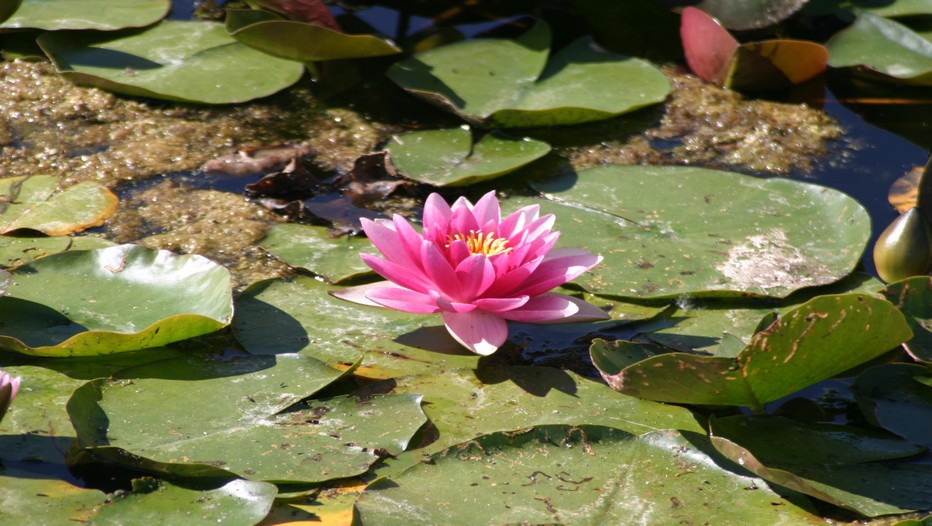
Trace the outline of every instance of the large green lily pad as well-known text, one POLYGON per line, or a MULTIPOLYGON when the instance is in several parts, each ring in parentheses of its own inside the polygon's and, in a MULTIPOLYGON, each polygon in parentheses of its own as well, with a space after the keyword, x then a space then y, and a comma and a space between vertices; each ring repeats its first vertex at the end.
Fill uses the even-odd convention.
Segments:
POLYGON ((800 9, 809 0, 703 0, 696 5, 696 7, 719 19, 725 26, 731 29, 742 30, 757 29, 773 25, 787 18, 800 9))
MULTIPOLYGON (((92 521, 94 525, 159 524, 213 525, 251 526, 258 523, 267 515, 277 494, 277 489, 273 484, 243 480, 233 480, 217 488, 204 490, 185 488, 168 483, 150 480, 151 486, 142 491, 119 494, 99 508, 92 521)), ((136 486, 146 485, 144 480, 136 486)))
POLYGON ((7 233, 24 228, 38 231, 51 236, 65 235, 103 224, 104 220, 117 210, 118 198, 103 186, 93 182, 82 182, 58 192, 59 179, 51 176, 26 176, 0 179, 0 233, 7 233))
POLYGON ((221 24, 201 21, 167 21, 148 29, 110 33, 90 32, 52 32, 41 35, 37 41, 54 63, 63 76, 77 83, 89 85, 129 95, 172 100, 218 104, 242 102, 272 94, 291 85, 301 78, 305 70, 301 63, 274 57, 238 42, 229 35, 221 24))
POLYGON ((227 11, 226 28, 236 40, 269 54, 300 62, 309 62, 382 56, 399 53, 401 50, 391 42, 372 35, 360 35, 344 33, 306 22, 282 19, 275 14, 261 11, 232 9, 227 11))
POLYGON ((508 127, 573 124, 607 118, 663 101, 670 90, 669 83, 661 72, 643 60, 595 51, 590 40, 582 39, 573 42, 549 59, 551 33, 546 23, 541 22, 516 40, 480 39, 452 44, 420 53, 391 67, 387 75, 406 90, 439 104, 470 121, 508 127), (610 86, 610 89, 595 89, 596 86, 610 86))
MULTIPOLYGON (((602 383, 590 380, 568 371, 547 367, 512 366, 508 367, 491 366, 478 369, 463 369, 446 372, 442 375, 430 374, 398 378, 371 385, 366 390, 396 394, 421 394, 425 401, 424 410, 435 430, 430 443, 418 449, 413 449, 390 461, 388 470, 394 473, 401 467, 407 467, 426 456, 451 446, 486 434, 553 424, 575 425, 580 424, 603 425, 639 435, 663 429, 677 429, 701 433, 705 432, 692 413, 684 408, 655 403, 618 393, 602 383)), ((378 474, 385 474, 386 470, 380 469, 378 474)))
POLYGON ((281 412, 345 375, 308 356, 293 355, 251 356, 224 361, 189 358, 167 360, 122 371, 108 379, 95 380, 77 390, 67 406, 81 445, 98 449, 105 458, 163 473, 189 474, 203 467, 202 474, 210 474, 210 468, 253 480, 300 483, 317 482, 364 473, 379 457, 377 450, 396 455, 405 449, 409 439, 425 421, 418 396, 383 396, 365 400, 348 397, 309 401, 306 407, 281 412))
POLYGON ((82 488, 65 481, 46 477, 33 473, 26 473, 15 470, 4 470, 0 477, 0 499, 4 504, 0 509, 0 523, 9 524, 20 524, 27 516, 29 522, 35 524, 75 524, 86 523, 93 515, 94 508, 104 503, 107 497, 102 491, 82 488))
POLYGON ((0 298, 0 348, 40 356, 69 357, 116 353, 155 347, 215 331, 227 325, 232 317, 231 277, 226 269, 203 257, 194 255, 179 256, 166 251, 158 251, 131 245, 121 245, 97 250, 68 252, 52 255, 11 270, 11 282, 6 295, 0 298))
POLYGON ((870 219, 863 207, 847 195, 825 187, 784 179, 762 179, 729 172, 687 167, 610 165, 590 169, 532 185, 548 197, 568 204, 544 206, 544 211, 555 212, 563 246, 580 246, 605 257, 602 264, 579 277, 575 282, 593 292, 622 296, 644 297, 707 296, 760 296, 783 297, 800 288, 823 285, 840 280, 855 268, 870 236, 870 219))
POLYGON ((932 277, 921 277, 917 276, 891 284, 880 293, 903 312, 913 332, 913 338, 904 345, 911 355, 918 360, 928 363, 932 363, 932 277))
POLYGON ((891 350, 911 337, 911 332, 902 314, 889 302, 861 294, 844 294, 818 297, 787 313, 763 331, 757 333, 748 345, 735 357, 713 357, 679 352, 659 354, 642 360, 638 349, 630 349, 631 343, 595 341, 590 350, 593 362, 608 383, 624 393, 659 401, 694 404, 748 406, 760 411, 765 404, 869 361, 891 350))
POLYGON ((325 227, 293 223, 283 223, 272 226, 260 244, 263 248, 289 265, 302 268, 322 277, 332 284, 350 280, 372 272, 359 256, 361 252, 376 253, 372 243, 364 237, 343 236, 333 237, 329 229, 325 227))
POLYGON ((925 448, 879 432, 831 424, 806 424, 782 418, 740 416, 712 421, 712 442, 722 454, 769 481, 867 516, 873 516, 926 510, 932 499, 932 488, 926 482, 932 474, 932 466, 908 463, 896 460, 921 453, 925 448))
POLYGON ((495 178, 515 170, 547 154, 551 147, 545 143, 528 138, 514 138, 494 133, 487 134, 474 144, 468 127, 440 130, 417 131, 393 136, 385 148, 391 152, 392 163, 400 173, 409 178, 438 187, 468 185, 495 178))
POLYGON ((164 18, 171 8, 171 0, 82 0, 78 2, 71 0, 23 0, 11 17, 0 25, 0 29, 15 29, 24 28, 50 30, 74 30, 85 29, 107 31, 127 28, 148 26, 164 18))
POLYGON ((637 437, 613 428, 586 425, 582 426, 542 426, 520 432, 491 434, 451 447, 396 477, 380 479, 369 486, 355 504, 361 525, 455 524, 467 517, 472 524, 673 524, 684 523, 751 524, 820 524, 820 519, 769 489, 765 483, 730 467, 712 448, 704 436, 662 430, 637 437))
POLYGON ((855 67, 864 67, 873 72, 879 73, 876 78, 892 80, 896 82, 927 86, 932 85, 932 42, 925 36, 898 22, 866 12, 860 14, 853 24, 833 37, 827 44, 830 54, 829 65, 836 68, 855 67))

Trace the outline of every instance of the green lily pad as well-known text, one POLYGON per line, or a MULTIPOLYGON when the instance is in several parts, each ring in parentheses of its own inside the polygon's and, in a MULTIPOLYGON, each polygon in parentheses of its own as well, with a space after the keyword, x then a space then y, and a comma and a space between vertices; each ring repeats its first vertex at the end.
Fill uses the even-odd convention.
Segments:
POLYGON ((266 250, 292 267, 300 267, 322 277, 332 284, 351 280, 372 272, 359 256, 361 252, 376 253, 372 243, 364 237, 341 236, 336 238, 332 237, 328 228, 294 223, 283 223, 272 226, 260 244, 266 250))
POLYGON ((271 508, 278 491, 273 484, 243 480, 233 480, 218 488, 205 490, 191 489, 152 480, 151 485, 143 492, 124 493, 117 495, 99 508, 93 519, 94 525, 157 524, 216 525, 216 524, 251 526, 261 521, 271 508))
POLYGON ((909 364, 889 364, 869 369, 857 378, 851 388, 857 402, 869 422, 886 429, 910 441, 932 448, 932 374, 927 367, 909 364))
MULTIPOLYGON (((676 429, 705 433, 691 412, 681 407, 664 405, 624 395, 599 382, 595 382, 568 371, 547 367, 512 366, 448 371, 442 375, 429 374, 398 378, 368 386, 367 391, 397 394, 420 394, 424 396, 424 410, 435 429, 430 437, 433 441, 423 447, 408 451, 396 458, 388 460, 388 471, 396 473, 429 455, 456 444, 487 434, 528 428, 540 425, 565 424, 570 425, 582 423, 612 427, 634 434, 643 434, 662 429, 676 429)), ((387 471, 381 467, 377 473, 384 475, 387 471)))
POLYGON ((391 42, 372 35, 347 34, 310 23, 283 19, 272 13, 260 11, 231 9, 227 11, 226 27, 232 37, 249 46, 275 56, 301 62, 309 62, 382 56, 397 54, 402 50, 391 42))
POLYGON ((542 205, 542 209, 557 215, 557 229, 563 231, 560 244, 585 248, 604 257, 603 263, 576 279, 576 283, 593 292, 621 296, 651 298, 689 296, 758 296, 783 297, 797 289, 828 284, 842 279, 856 267, 870 236, 870 219, 863 207, 847 195, 825 187, 779 178, 761 179, 734 173, 690 167, 607 165, 531 185, 548 197, 567 204, 542 205))
POLYGON ((926 86, 932 85, 932 41, 901 23, 869 13, 861 13, 852 25, 836 34, 827 44, 830 55, 828 64, 833 68, 866 67, 870 72, 879 73, 872 78, 885 79, 896 82, 926 86))
POLYGON ((356 510, 361 524, 396 525, 459 523, 465 517, 475 524, 666 524, 689 523, 750 524, 820 524, 819 518, 770 490, 764 482, 735 471, 711 448, 704 436, 663 430, 636 437, 614 428, 586 425, 582 426, 542 426, 520 432, 491 434, 451 447, 395 477, 381 479, 371 484, 357 501, 356 510))
POLYGON ((232 318, 232 305, 230 275, 226 269, 201 256, 191 255, 182 256, 131 245, 122 245, 97 250, 68 252, 52 255, 11 270, 11 283, 6 295, 0 298, 0 348, 38 356, 71 357, 116 353, 155 347, 215 331, 227 325, 232 318))
POLYGON ((149 29, 109 33, 91 32, 50 32, 39 36, 38 41, 63 76, 77 83, 94 86, 128 95, 180 101, 219 104, 242 102, 272 94, 288 87, 300 79, 304 72, 303 64, 271 56, 238 42, 229 35, 221 24, 202 21, 165 21, 149 29))
POLYGON ((11 267, 18 266, 49 255, 72 250, 90 250, 109 247, 116 244, 103 238, 94 236, 85 236, 71 237, 65 236, 43 237, 24 237, 0 235, 0 267, 11 267))
POLYGON ((234 336, 252 354, 276 354, 286 352, 298 352, 312 356, 334 367, 345 367, 364 356, 357 375, 380 379, 422 373, 437 373, 448 369, 473 368, 478 362, 479 356, 467 351, 448 335, 439 317, 413 314, 356 305, 330 296, 327 291, 334 289, 312 278, 303 276, 290 280, 269 280, 252 285, 236 299, 236 316, 232 325, 234 336))
POLYGON ((118 198, 103 186, 93 182, 82 182, 58 192, 59 179, 51 176, 31 176, 0 179, 0 234, 26 228, 54 236, 68 234, 103 224, 104 220, 117 210, 118 198))
POLYGON ((167 360, 122 371, 108 379, 95 380, 77 390, 67 405, 80 443, 99 451, 104 458, 161 473, 188 474, 201 470, 201 474, 219 475, 210 470, 255 480, 279 482, 308 483, 359 475, 380 457, 376 450, 397 454, 404 450, 409 439, 426 420, 420 408, 420 396, 385 396, 362 400, 350 397, 308 401, 306 407, 282 411, 347 374, 328 367, 312 357, 293 355, 250 356, 224 361, 189 358, 167 360))
POLYGON ((422 52, 391 67, 387 73, 392 80, 408 91, 441 105, 470 121, 508 127, 575 124, 608 118, 664 100, 670 89, 669 83, 661 72, 643 60, 595 51, 590 40, 582 39, 573 42, 547 60, 551 38, 550 28, 542 21, 516 40, 484 39, 461 42, 422 52), (612 86, 611 90, 593 90, 592 86, 612 86))
POLYGON ((528 138, 517 139, 494 133, 487 134, 474 144, 468 127, 411 132, 393 136, 385 148, 391 152, 392 163, 400 173, 409 178, 435 186, 464 186, 495 178, 515 170, 547 154, 551 147, 545 143, 528 138))
POLYGON ((814 16, 832 14, 844 19, 849 18, 853 19, 852 13, 868 12, 878 16, 890 18, 932 14, 932 1, 928 0, 812 0, 802 9, 803 13, 814 16))
POLYGON ((11 17, 0 25, 0 29, 13 29, 28 28, 54 31, 59 30, 92 30, 109 31, 126 28, 143 27, 153 24, 166 16, 171 8, 171 0, 82 0, 78 2, 71 0, 23 0, 11 17))
POLYGON ((787 313, 766 329, 757 333, 748 345, 735 357, 712 357, 678 352, 661 354, 640 360, 637 352, 631 353, 628 342, 595 341, 590 350, 593 362, 609 385, 625 393, 653 400, 689 404, 745 406, 760 410, 768 403, 869 361, 891 350, 911 337, 911 332, 902 314, 889 302, 861 294, 844 294, 818 297, 787 313))
POLYGON ((880 293, 903 312, 913 332, 913 338, 904 345, 913 357, 923 362, 932 363, 932 277, 914 277, 891 284, 880 293))
POLYGON ((0 5, 0 22, 2 22, 9 18, 11 15, 17 11, 22 3, 22 0, 10 0, 1 4, 0 5))
POLYGON ((712 443, 724 455, 766 480, 867 516, 901 513, 927 509, 932 499, 932 487, 925 483, 932 474, 932 466, 892 460, 920 453, 924 448, 880 433, 832 424, 805 424, 782 418, 738 416, 712 421, 712 443))
POLYGON ((0 475, 0 499, 4 504, 0 509, 0 522, 7 524, 20 524, 27 516, 29 522, 35 524, 59 524, 86 523, 93 515, 94 508, 104 503, 107 498, 106 494, 98 490, 81 488, 63 480, 51 479, 44 476, 5 469, 0 475))

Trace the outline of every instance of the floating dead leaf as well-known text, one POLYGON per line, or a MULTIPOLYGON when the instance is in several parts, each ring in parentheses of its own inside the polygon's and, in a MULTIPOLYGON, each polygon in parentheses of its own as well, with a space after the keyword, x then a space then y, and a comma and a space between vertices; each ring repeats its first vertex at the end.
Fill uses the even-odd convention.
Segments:
POLYGON ((265 172, 269 170, 282 169, 292 161, 312 154, 316 151, 308 142, 282 144, 266 147, 246 148, 238 150, 234 153, 211 160, 204 164, 202 168, 203 172, 212 172, 238 176, 265 172))

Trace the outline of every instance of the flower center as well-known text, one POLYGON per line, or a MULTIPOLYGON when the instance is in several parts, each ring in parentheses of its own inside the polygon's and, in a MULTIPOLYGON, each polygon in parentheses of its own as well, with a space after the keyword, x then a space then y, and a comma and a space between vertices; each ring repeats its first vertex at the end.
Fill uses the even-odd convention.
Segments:
POLYGON ((507 245, 509 241, 505 238, 496 237, 493 233, 476 232, 472 230, 467 234, 457 234, 449 236, 448 241, 451 243, 457 239, 466 243, 467 247, 472 254, 482 254, 489 256, 506 253, 512 250, 507 245))

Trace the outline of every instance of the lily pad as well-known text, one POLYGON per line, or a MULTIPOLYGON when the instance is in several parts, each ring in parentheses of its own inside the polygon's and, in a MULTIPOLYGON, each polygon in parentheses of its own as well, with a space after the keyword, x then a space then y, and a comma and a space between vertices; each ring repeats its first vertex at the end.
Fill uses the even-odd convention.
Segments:
POLYGON ((747 406, 759 411, 768 403, 869 361, 891 350, 911 337, 911 332, 902 314, 889 302, 861 294, 843 294, 818 297, 787 313, 763 331, 757 333, 746 347, 734 357, 713 357, 678 352, 661 354, 641 360, 639 354, 629 352, 630 342, 607 342, 596 339, 590 350, 593 362, 609 385, 625 393, 658 401, 693 404, 747 406))
POLYGON ((230 275, 226 269, 201 256, 191 255, 182 256, 131 245, 122 245, 97 250, 68 252, 52 255, 14 269, 6 296, 0 298, 0 347, 22 353, 42 356, 69 357, 116 353, 155 347, 215 331, 227 325, 232 317, 232 305, 230 275))
POLYGON ((21 229, 30 229, 54 236, 68 234, 103 224, 104 220, 117 210, 118 198, 103 186, 93 182, 81 182, 58 192, 59 179, 51 176, 29 176, 0 179, 0 233, 4 234, 21 229))
POLYGON ((686 294, 693 296, 757 296, 783 297, 800 288, 829 284, 843 278, 857 266, 870 235, 870 217, 860 204, 841 192, 816 185, 778 178, 761 179, 729 172, 690 167, 608 165, 532 184, 547 197, 567 204, 542 205, 543 211, 556 213, 562 244, 585 248, 604 257, 603 263, 576 279, 576 283, 593 292, 621 296, 651 298, 674 297, 686 294))
POLYGON ((166 16, 171 8, 171 0, 82 0, 78 2, 71 0, 23 0, 11 17, 0 25, 0 29, 16 29, 25 28, 49 30, 92 30, 109 31, 127 28, 143 27, 153 24, 166 16))
POLYGON ((867 516, 874 516, 927 509, 932 497, 932 488, 925 482, 932 473, 932 466, 893 461, 925 451, 923 447, 878 433, 845 426, 822 424, 805 424, 781 418, 740 416, 712 421, 712 441, 720 452, 766 480, 867 516))
POLYGON ((385 148, 391 152, 392 163, 400 173, 409 178, 438 187, 449 186, 464 186, 495 178, 515 170, 547 154, 551 147, 546 143, 528 138, 513 138, 493 132, 485 135, 474 145, 468 126, 450 129, 411 132, 393 136, 385 148))
POLYGON ((2 22, 9 18, 10 16, 18 10, 23 0, 10 0, 1 4, 0 5, 0 22, 2 22))
POLYGON ((301 62, 309 62, 382 56, 396 54, 402 50, 391 42, 373 35, 360 35, 344 33, 315 24, 292 20, 284 20, 274 14, 260 11, 231 9, 227 11, 226 27, 232 37, 249 46, 275 56, 301 62))
POLYGON ((343 282, 371 273, 371 269, 359 258, 361 252, 375 253, 372 243, 367 238, 347 236, 333 237, 328 228, 294 223, 277 224, 270 228, 267 235, 260 243, 263 248, 289 265, 302 268, 322 277, 333 284, 343 282))
POLYGON ((541 426, 520 432, 491 434, 451 447, 395 477, 380 479, 369 486, 355 504, 361 524, 396 525, 459 523, 465 517, 475 524, 674 524, 678 523, 789 524, 819 524, 818 518, 772 491, 764 482, 734 470, 713 451, 704 436, 663 430, 636 437, 614 428, 586 425, 582 426, 541 426))
POLYGON ((547 60, 551 39, 550 28, 542 21, 516 40, 482 39, 456 43, 420 53, 391 67, 387 75, 406 90, 440 105, 473 122, 509 127, 575 124, 608 118, 663 101, 670 90, 669 83, 660 71, 645 61, 619 55, 594 51, 591 40, 581 39, 573 42, 547 60), (610 90, 593 90, 592 86, 613 86, 610 90))
POLYGON ((5 469, 0 476, 0 500, 5 503, 0 509, 0 522, 7 524, 21 523, 25 516, 33 524, 59 524, 86 523, 93 515, 94 508, 107 500, 106 494, 96 489, 85 489, 62 480, 52 479, 42 476, 5 469))
POLYGON ((880 293, 903 312, 913 332, 913 338, 904 344, 909 353, 917 360, 928 363, 932 363, 932 277, 915 277, 891 284, 880 293))
MULTIPOLYGON (((547 367, 512 366, 508 367, 495 366, 449 371, 442 375, 430 374, 404 377, 370 385, 364 392, 403 394, 422 394, 425 402, 424 410, 435 429, 428 438, 433 440, 423 447, 411 450, 388 462, 388 471, 394 473, 450 446, 491 433, 523 429, 540 425, 584 423, 612 427, 637 435, 663 429, 677 429, 701 433, 705 432, 693 414, 687 409, 650 402, 619 393, 602 383, 590 380, 568 371, 547 367)), ((377 473, 384 475, 387 471, 381 467, 377 473)))
POLYGON ((92 521, 94 525, 159 524, 213 525, 217 524, 250 526, 258 523, 266 516, 277 494, 277 489, 273 484, 243 480, 234 480, 214 489, 202 490, 185 488, 165 482, 152 480, 144 492, 122 493, 115 496, 99 508, 92 521))
POLYGON ((869 13, 862 13, 851 26, 833 36, 827 45, 830 54, 829 65, 835 68, 866 67, 869 71, 880 74, 871 77, 895 82, 927 86, 932 85, 932 41, 901 23, 869 13))
POLYGON ((49 255, 72 250, 91 250, 113 246, 116 244, 103 238, 89 235, 72 237, 66 236, 42 237, 25 237, 0 235, 0 267, 11 267, 18 266, 49 255))
POLYGON ((49 32, 40 36, 37 41, 54 63, 63 76, 77 83, 94 86, 128 95, 180 101, 219 104, 242 102, 272 94, 286 88, 299 80, 304 72, 303 64, 271 56, 238 42, 229 35, 221 24, 202 21, 166 21, 148 29, 110 33, 90 32, 49 32))
POLYGON ((920 444, 932 449, 932 374, 928 368, 910 364, 889 364, 872 368, 860 375, 852 386, 852 391, 863 413, 870 422, 903 437, 907 440, 920 444))
POLYGON ((361 399, 346 397, 308 401, 306 407, 282 411, 345 375, 308 356, 293 355, 251 356, 224 361, 189 358, 168 360, 123 371, 109 379, 94 380, 77 390, 67 406, 82 446, 100 449, 105 458, 163 473, 187 474, 199 468, 211 469, 254 480, 300 483, 318 482, 361 474, 380 457, 376 450, 397 454, 404 450, 409 439, 425 421, 418 396, 390 396, 361 399))

